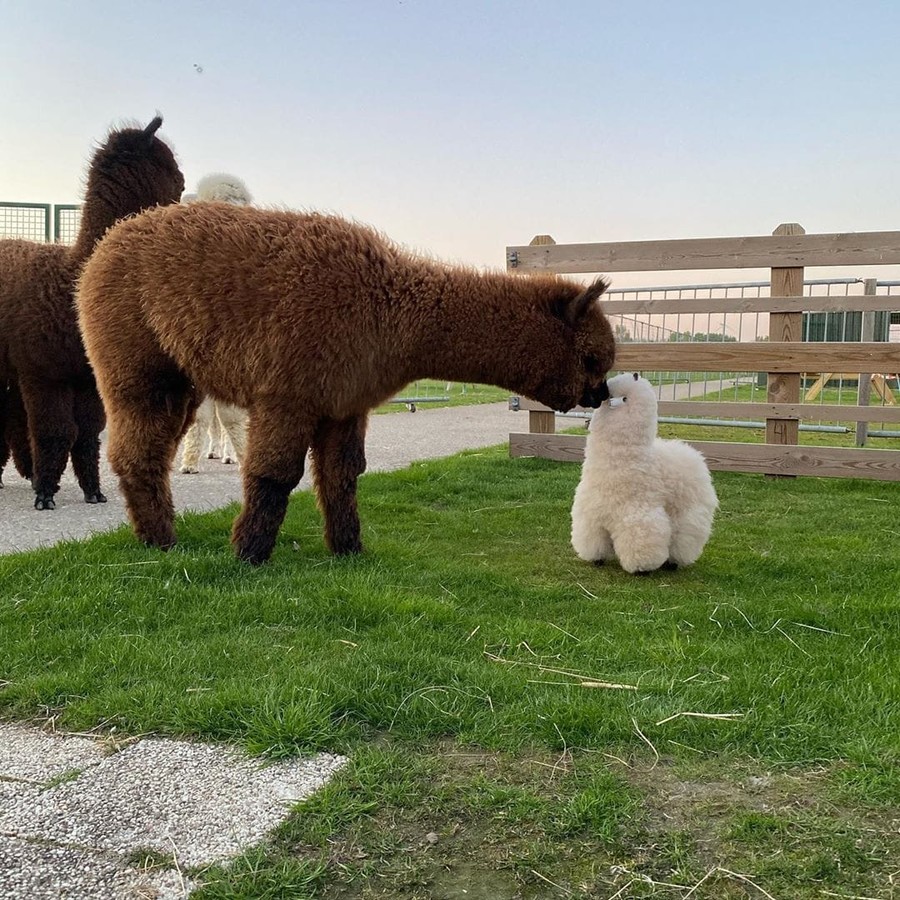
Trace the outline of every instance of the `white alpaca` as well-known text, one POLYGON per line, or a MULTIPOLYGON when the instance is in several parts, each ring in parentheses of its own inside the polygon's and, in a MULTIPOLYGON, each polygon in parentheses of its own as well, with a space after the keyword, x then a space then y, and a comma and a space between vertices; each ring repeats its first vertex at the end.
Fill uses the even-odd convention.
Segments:
POLYGON ((697 450, 681 441, 657 438, 657 399, 650 383, 636 374, 621 374, 607 381, 610 397, 594 412, 586 445, 581 480, 576 491, 572 511, 572 545, 579 558, 599 564, 616 556, 628 573, 646 573, 667 565, 672 567, 690 565, 698 559, 710 535, 718 502, 705 460, 697 450))
MULTIPOLYGON (((224 464, 243 461, 246 443, 246 414, 237 407, 222 403, 206 397, 197 410, 194 422, 185 434, 180 471, 184 474, 194 474, 199 472, 199 460, 201 453, 202 435, 206 434, 209 440, 208 459, 221 458, 224 464)), ((199 181, 196 193, 185 193, 182 197, 183 202, 221 201, 246 206, 253 200, 242 180, 230 174, 216 173, 205 176, 199 181)))

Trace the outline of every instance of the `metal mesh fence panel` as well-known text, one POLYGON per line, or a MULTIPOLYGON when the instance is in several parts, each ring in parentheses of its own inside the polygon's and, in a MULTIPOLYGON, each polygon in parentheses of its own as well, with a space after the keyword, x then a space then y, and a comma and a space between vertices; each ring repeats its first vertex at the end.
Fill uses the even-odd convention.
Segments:
POLYGON ((5 203, 0 205, 0 238, 15 238, 43 242, 50 241, 50 204, 5 203))
MULTIPOLYGON (((771 296, 769 282, 746 282, 742 283, 611 289, 607 309, 618 341, 656 342, 767 341, 769 333, 769 314, 764 312, 744 313, 727 311, 737 299, 771 296), (614 314, 616 299, 642 301, 661 300, 722 299, 722 311, 714 313, 652 314, 614 314)), ((676 372, 656 371, 641 373, 655 385, 660 400, 689 400, 767 402, 767 378, 764 372, 676 372)), ((816 312, 803 314, 802 341, 900 341, 900 313, 872 313, 871 336, 863 337, 863 314, 858 312, 816 312)), ((801 401, 812 407, 801 428, 806 430, 853 431, 846 423, 839 425, 815 418, 815 405, 855 405, 859 399, 860 375, 856 373, 835 372, 831 373, 804 373, 801 385, 801 401)), ((864 294, 864 280, 859 278, 809 280, 804 282, 804 295, 838 297, 864 294)), ((900 384, 897 373, 873 373, 868 404, 888 406, 900 402, 900 384)), ((900 282, 878 282, 877 294, 897 297, 900 310, 900 282)), ((900 432, 884 432, 885 426, 874 425, 868 430, 871 436, 900 436, 900 432)), ((727 417, 715 424, 762 425, 727 417)))
POLYGON ((81 219, 81 207, 76 205, 58 205, 54 209, 54 226, 55 242, 65 244, 73 244, 76 240, 81 219))

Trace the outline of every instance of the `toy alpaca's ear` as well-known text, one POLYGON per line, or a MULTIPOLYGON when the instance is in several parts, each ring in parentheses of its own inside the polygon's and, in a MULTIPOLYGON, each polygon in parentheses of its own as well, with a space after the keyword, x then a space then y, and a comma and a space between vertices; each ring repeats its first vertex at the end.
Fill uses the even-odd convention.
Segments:
POLYGON ((569 325, 575 328, 592 304, 608 289, 610 283, 601 277, 596 280, 576 297, 569 301, 559 305, 556 310, 556 315, 569 325))
POLYGON ((633 373, 633 377, 635 381, 638 381, 639 379, 639 374, 637 373, 633 373))

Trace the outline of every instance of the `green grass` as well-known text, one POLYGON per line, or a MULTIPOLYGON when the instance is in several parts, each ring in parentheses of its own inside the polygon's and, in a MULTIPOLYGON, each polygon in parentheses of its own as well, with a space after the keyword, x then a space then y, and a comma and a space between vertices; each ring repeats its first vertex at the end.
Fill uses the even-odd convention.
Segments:
MULTIPOLYGON (((773 886, 795 884, 785 896, 810 897, 849 886, 870 897, 898 862, 885 822, 900 799, 900 606, 897 601, 900 486, 874 482, 715 475, 722 510, 703 558, 692 568, 640 578, 578 562, 568 544, 569 510, 579 468, 540 460, 510 460, 500 448, 362 478, 359 495, 367 553, 353 560, 327 556, 313 497, 295 494, 272 562, 257 570, 234 560, 227 540, 234 509, 179 519, 179 546, 166 555, 140 547, 126 528, 85 542, 0 558, 0 716, 28 719, 56 716, 59 727, 191 735, 240 743, 254 752, 280 756, 318 749, 350 751, 355 761, 332 790, 293 816, 280 838, 216 877, 204 897, 377 896, 375 884, 392 886, 384 896, 424 897, 458 847, 456 874, 496 863, 523 896, 558 896, 535 873, 567 886, 571 896, 608 897, 633 872, 655 881, 701 879, 714 862, 773 886), (759 813, 741 779, 750 772, 779 778, 772 819, 740 817, 742 804, 759 813), (714 813, 678 792, 685 781, 729 786, 714 813), (467 838, 407 849, 403 828, 449 835, 456 821, 467 838), (474 771, 447 762, 468 747, 484 760, 474 771), (843 830, 829 831, 821 823, 839 808, 843 830), (638 690, 586 687, 585 681, 622 683, 638 690), (335 840, 366 854, 331 853, 335 840), (761 866, 776 849, 783 871, 761 866), (806 820, 791 805, 802 801, 814 807, 806 820), (825 856, 814 866, 809 847, 819 843, 825 856), (387 827, 393 819, 403 825, 399 839, 387 827)), ((740 882, 718 872, 691 897, 746 896, 740 882)), ((650 896, 649 881, 639 881, 625 896, 650 896)))
MULTIPOLYGON (((430 379, 425 379, 409 384, 397 394, 397 398, 404 400, 416 400, 417 409, 464 406, 507 401, 511 394, 508 390, 489 385, 451 382, 442 382, 430 379)), ((390 402, 376 409, 376 413, 404 411, 408 408, 406 404, 397 402, 390 402)))

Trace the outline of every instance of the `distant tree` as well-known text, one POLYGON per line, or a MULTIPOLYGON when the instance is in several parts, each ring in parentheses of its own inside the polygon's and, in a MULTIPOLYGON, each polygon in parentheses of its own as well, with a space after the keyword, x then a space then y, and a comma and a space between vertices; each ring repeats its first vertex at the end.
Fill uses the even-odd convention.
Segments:
POLYGON ((633 338, 630 331, 622 324, 620 323, 615 325, 614 331, 615 339, 618 343, 628 342, 632 342, 633 338))
POLYGON ((683 331, 670 333, 668 340, 671 342, 738 342, 736 337, 718 332, 712 333, 683 331))

